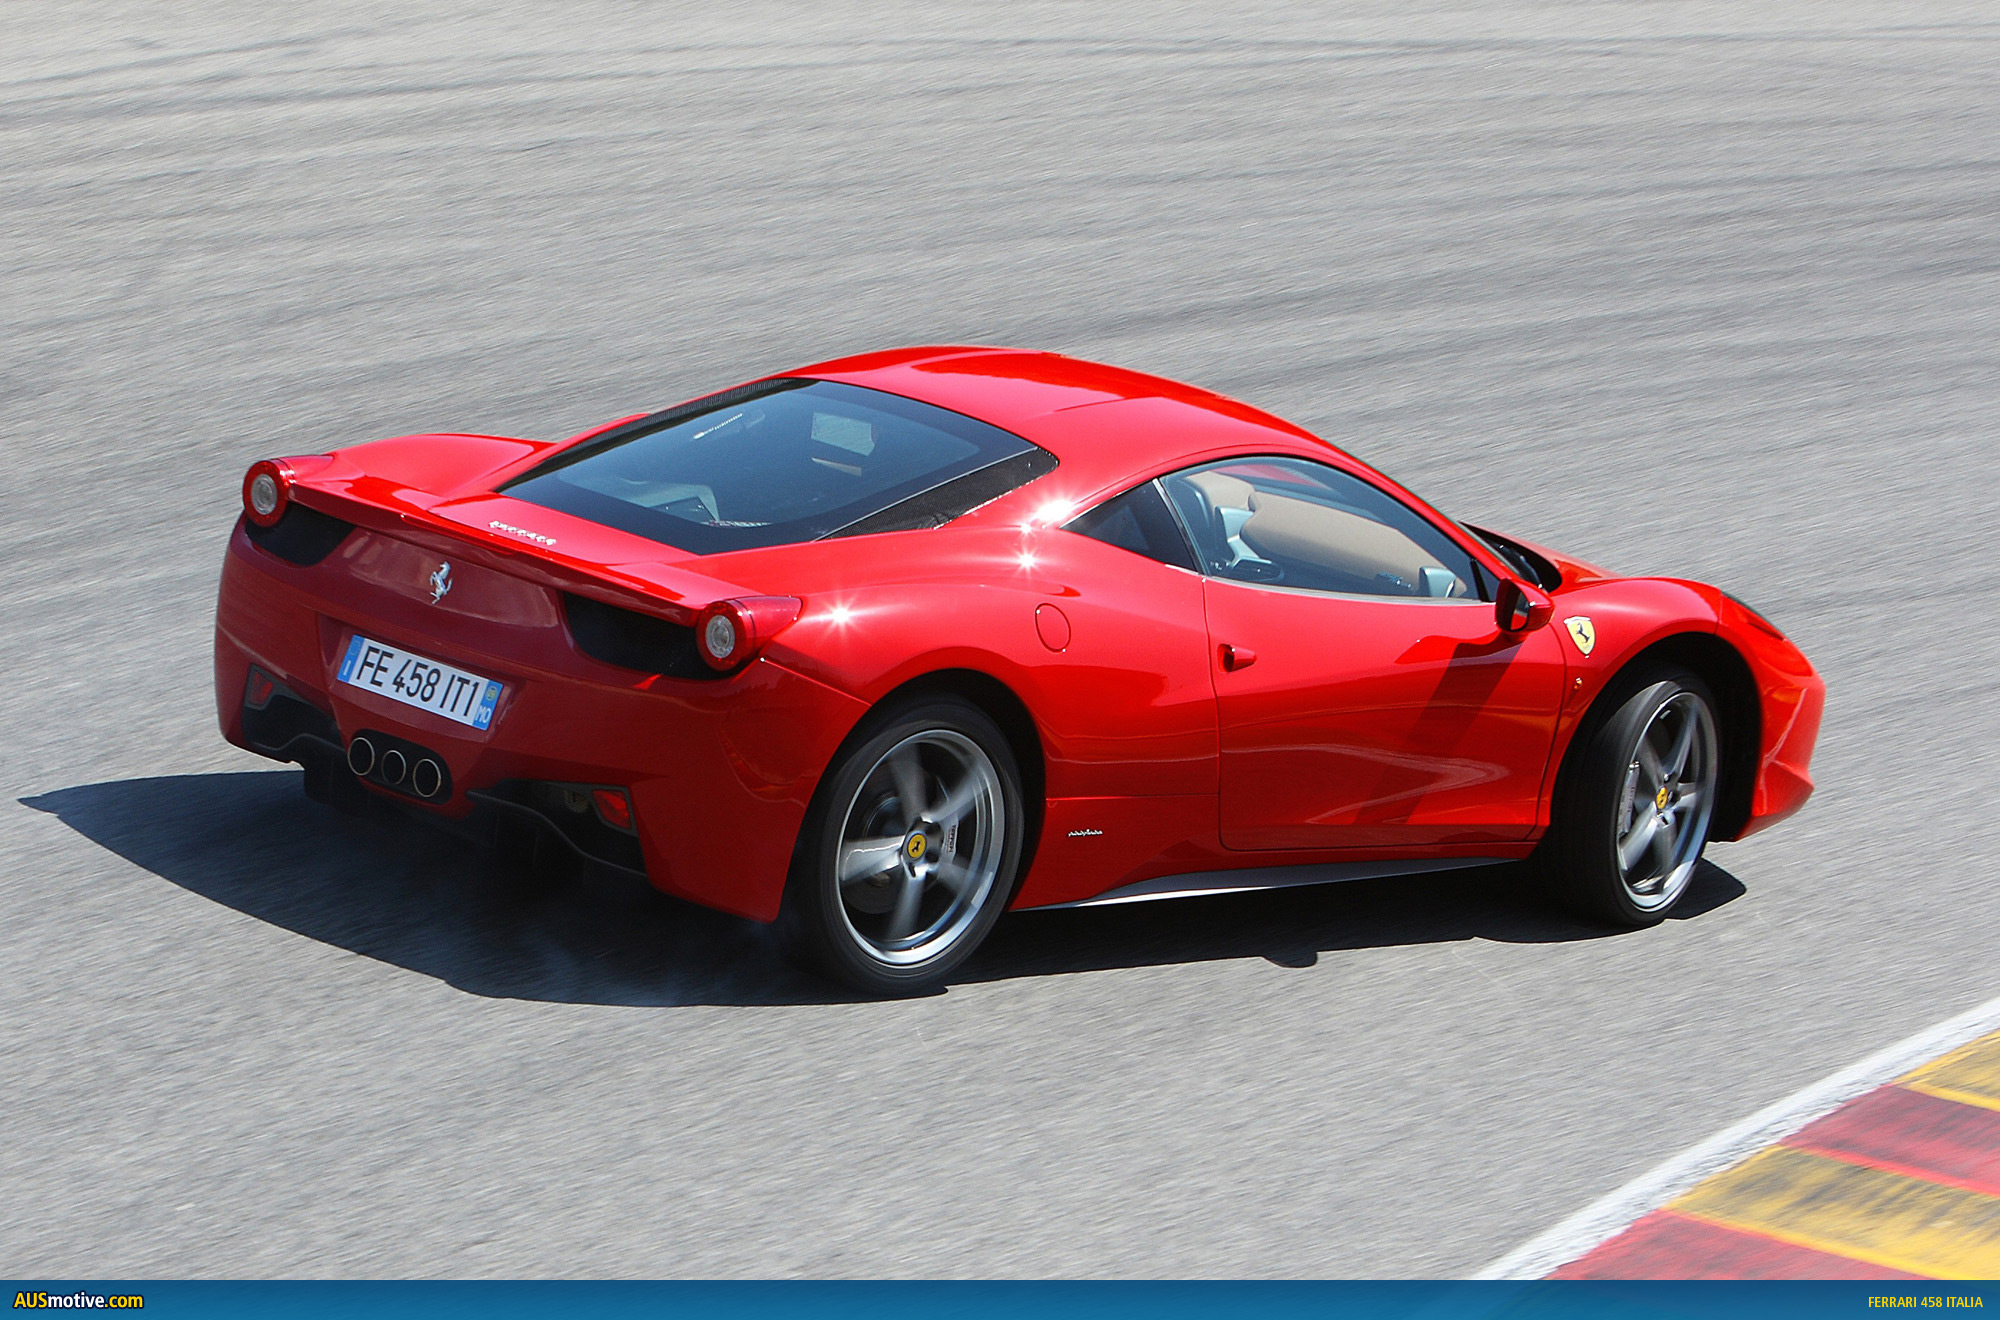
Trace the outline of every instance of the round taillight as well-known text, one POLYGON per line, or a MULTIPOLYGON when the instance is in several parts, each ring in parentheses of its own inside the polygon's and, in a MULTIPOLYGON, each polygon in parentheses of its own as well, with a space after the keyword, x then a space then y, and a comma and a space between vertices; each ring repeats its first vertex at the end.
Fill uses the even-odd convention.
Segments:
POLYGON ((269 472, 259 472, 251 480, 249 494, 249 504, 251 512, 263 518, 274 517, 278 511, 280 494, 276 479, 269 472))
POLYGON ((698 650, 703 660, 713 669, 726 673, 739 669, 757 655, 771 639, 797 619, 803 602, 793 597, 740 597, 713 603, 701 611, 694 621, 698 650))
POLYGON ((706 657, 713 665, 726 666, 732 662, 739 643, 739 635, 734 621, 726 614, 718 612, 709 616, 702 630, 702 642, 706 657))
POLYGON ((275 525, 283 515, 289 499, 290 472, 284 464, 271 460, 264 460, 253 465, 246 474, 243 490, 243 502, 247 519, 263 527, 275 525))

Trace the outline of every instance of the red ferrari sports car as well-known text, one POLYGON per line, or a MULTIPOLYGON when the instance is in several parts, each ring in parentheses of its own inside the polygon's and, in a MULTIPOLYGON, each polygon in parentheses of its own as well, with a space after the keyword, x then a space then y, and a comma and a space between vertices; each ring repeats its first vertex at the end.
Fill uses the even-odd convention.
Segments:
POLYGON ((853 985, 882 994, 933 987, 978 945, 1002 911, 1411 873, 1529 858, 1582 911, 1629 926, 1659 921, 1680 898, 1708 840, 1740 838, 1799 809, 1823 707, 1823 681, 1772 623, 1718 589, 1690 581, 1621 577, 1499 533, 1460 525, 1322 439, 1237 401, 1164 379, 1042 352, 932 346, 878 353, 791 371, 554 443, 462 434, 412 436, 253 465, 222 570, 215 677, 223 735, 241 748, 302 765, 313 797, 382 795, 430 813, 502 821, 512 850, 533 839, 642 876, 667 893, 780 927, 794 951, 853 985))

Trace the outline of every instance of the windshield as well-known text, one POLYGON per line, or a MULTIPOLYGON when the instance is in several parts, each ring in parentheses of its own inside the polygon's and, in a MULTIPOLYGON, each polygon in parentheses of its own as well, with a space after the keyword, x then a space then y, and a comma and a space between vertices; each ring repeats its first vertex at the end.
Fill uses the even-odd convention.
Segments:
POLYGON ((957 413, 879 391, 833 382, 787 379, 747 388, 650 418, 559 455, 502 488, 513 497, 578 516, 700 554, 804 541, 833 535, 937 525, 1053 468, 1054 457, 1009 432, 957 413))
POLYGON ((1544 557, 1501 535, 1479 527, 1461 523, 1460 528, 1482 542, 1525 579, 1536 584, 1545 590, 1554 590, 1562 583, 1561 572, 1544 557))

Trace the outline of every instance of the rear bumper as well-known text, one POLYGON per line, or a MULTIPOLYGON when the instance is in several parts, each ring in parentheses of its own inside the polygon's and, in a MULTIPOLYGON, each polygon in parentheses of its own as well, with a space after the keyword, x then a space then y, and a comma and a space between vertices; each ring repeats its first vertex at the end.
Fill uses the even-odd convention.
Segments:
POLYGON ((216 693, 222 735, 237 746, 280 760, 340 757, 357 731, 375 730, 434 752, 448 769, 446 794, 429 804, 370 782, 369 789, 443 815, 463 818, 480 802, 500 810, 549 811, 522 785, 575 784, 624 788, 632 800, 638 860, 655 887, 705 905, 759 920, 775 918, 799 829, 820 775, 865 708, 860 701, 764 660, 723 681, 693 681, 636 673, 588 659, 573 646, 553 594, 546 609, 498 619, 426 613, 423 599, 383 592, 347 569, 343 553, 301 568, 252 546, 239 524, 224 561, 214 646, 216 693), (355 631, 504 682, 507 692, 484 732, 336 681, 347 640, 355 631), (285 687, 310 713, 245 709, 246 688, 253 664, 285 687))

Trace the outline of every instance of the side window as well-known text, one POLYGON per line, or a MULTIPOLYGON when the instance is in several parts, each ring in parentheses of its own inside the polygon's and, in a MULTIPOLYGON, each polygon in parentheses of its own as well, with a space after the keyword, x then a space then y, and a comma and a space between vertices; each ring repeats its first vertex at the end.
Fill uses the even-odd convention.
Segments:
POLYGON ((1156 481, 1150 481, 1098 505, 1064 525, 1065 529, 1173 566, 1199 571, 1193 557, 1156 481))
POLYGON ((1483 599, 1489 596, 1483 574, 1468 554, 1430 522, 1368 483, 1331 467, 1298 459, 1274 457, 1226 461, 1180 472, 1163 479, 1167 495, 1196 546, 1205 572, 1222 578, 1336 593, 1431 599, 1483 599))

